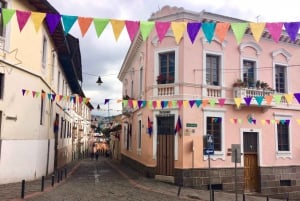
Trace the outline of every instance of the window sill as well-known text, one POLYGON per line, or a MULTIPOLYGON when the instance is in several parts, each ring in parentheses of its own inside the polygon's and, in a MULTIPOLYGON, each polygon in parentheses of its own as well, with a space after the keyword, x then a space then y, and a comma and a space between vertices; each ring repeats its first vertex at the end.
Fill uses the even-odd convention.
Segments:
POLYGON ((281 158, 285 159, 286 158, 290 158, 291 160, 292 156, 292 153, 289 151, 277 151, 276 153, 276 157, 277 159, 281 158))

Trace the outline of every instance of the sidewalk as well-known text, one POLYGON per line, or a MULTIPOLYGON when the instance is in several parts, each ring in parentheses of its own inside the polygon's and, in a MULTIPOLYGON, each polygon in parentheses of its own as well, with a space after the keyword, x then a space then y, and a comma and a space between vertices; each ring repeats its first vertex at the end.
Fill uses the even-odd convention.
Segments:
MULTIPOLYGON (((210 191, 201 190, 190 188, 182 187, 180 188, 176 185, 163 182, 150 178, 144 177, 129 167, 121 164, 119 161, 108 159, 103 159, 110 167, 114 169, 134 187, 157 193, 175 196, 185 200, 204 201, 210 201, 210 191)), ((66 181, 77 168, 80 164, 82 160, 76 160, 72 162, 65 167, 59 170, 60 174, 59 176, 57 172, 54 176, 54 185, 52 186, 53 179, 52 174, 45 178, 44 187, 44 192, 41 191, 42 183, 41 179, 33 181, 26 182, 24 194, 25 199, 36 195, 45 192, 51 191, 58 187, 66 181), (67 176, 66 178, 65 172, 67 172, 67 176)), ((14 201, 21 200, 22 181, 10 184, 0 185, 0 201, 14 201)), ((236 201, 235 193, 228 193, 220 191, 216 191, 214 194, 214 201, 236 201)), ((266 197, 250 195, 245 195, 245 201, 267 201, 266 197)), ((241 201, 243 200, 243 195, 239 194, 238 196, 238 200, 241 201)), ((277 199, 273 199, 269 198, 269 201, 280 201, 277 199)), ((83 160, 91 160, 87 158, 83 160)))
MULTIPOLYGON (((123 165, 117 161, 109 160, 107 161, 113 168, 118 169, 119 173, 124 177, 128 178, 131 184, 138 188, 142 188, 147 190, 164 194, 172 195, 176 195, 183 199, 198 201, 210 201, 210 191, 196 189, 185 187, 180 188, 176 185, 163 182, 157 180, 144 177, 141 177, 137 180, 130 180, 129 175, 134 178, 135 177, 131 175, 137 174, 131 168, 123 165)), ((214 201, 236 201, 236 193, 229 193, 221 191, 214 191, 214 201)), ((245 195, 245 201, 267 201, 267 197, 255 195, 247 194, 249 195, 245 195)), ((243 201, 243 194, 237 194, 238 201, 243 201)), ((269 198, 269 201, 282 201, 284 200, 269 198)))
MULTIPOLYGON (((45 177, 44 178, 44 191, 48 191, 59 186, 60 184, 64 182, 64 180, 68 178, 80 163, 81 160, 75 160, 73 161, 57 171, 54 175, 49 175, 45 177), (52 187, 52 183, 53 181, 53 185, 52 187)), ((21 182, 6 184, 1 184, 0 187, 0 201, 7 201, 11 200, 12 201, 23 200, 22 197, 22 181, 19 181, 21 182)), ((25 181, 24 196, 26 199, 26 196, 42 192, 42 178, 37 180, 31 181, 25 181)))

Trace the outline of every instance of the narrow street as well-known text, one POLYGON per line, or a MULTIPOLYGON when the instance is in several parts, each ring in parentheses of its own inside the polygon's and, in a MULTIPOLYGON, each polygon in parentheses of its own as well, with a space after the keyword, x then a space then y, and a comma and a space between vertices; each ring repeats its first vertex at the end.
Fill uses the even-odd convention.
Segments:
POLYGON ((143 177, 136 172, 127 167, 123 166, 108 159, 100 157, 98 161, 87 159, 81 161, 79 166, 65 182, 57 187, 45 192, 27 196, 24 200, 33 201, 57 201, 61 200, 66 201, 74 201, 113 200, 132 200, 136 201, 141 200, 145 201, 147 200, 151 201, 156 200, 164 201, 177 200, 194 200, 196 199, 183 198, 177 197, 178 188, 174 185, 164 183, 143 177))

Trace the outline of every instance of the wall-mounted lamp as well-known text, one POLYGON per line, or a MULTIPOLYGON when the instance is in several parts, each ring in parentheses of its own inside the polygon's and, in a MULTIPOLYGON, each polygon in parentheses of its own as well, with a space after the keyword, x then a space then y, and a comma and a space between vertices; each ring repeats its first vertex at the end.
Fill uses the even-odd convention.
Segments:
POLYGON ((101 85, 103 82, 100 76, 99 76, 97 81, 95 82, 99 85, 101 85))

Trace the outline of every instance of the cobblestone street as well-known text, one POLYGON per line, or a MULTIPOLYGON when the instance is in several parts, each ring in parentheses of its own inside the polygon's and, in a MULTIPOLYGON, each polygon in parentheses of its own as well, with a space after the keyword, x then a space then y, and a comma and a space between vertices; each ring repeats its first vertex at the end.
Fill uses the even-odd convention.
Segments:
POLYGON ((121 170, 120 167, 104 158, 99 158, 99 161, 86 159, 82 161, 80 165, 70 178, 69 178, 62 184, 58 187, 50 191, 25 197, 29 201, 49 201, 51 200, 56 201, 60 200, 67 201, 76 201, 111 200, 136 200, 134 201, 143 200, 158 200, 162 201, 179 200, 191 200, 189 199, 178 198, 176 189, 178 189, 176 186, 149 179, 142 177, 137 173, 125 167, 121 170), (173 193, 163 190, 167 188, 174 188, 173 193), (160 185, 161 189, 157 191, 156 185, 160 185))
MULTIPOLYGON (((206 191, 182 187, 179 192, 178 186, 142 176, 137 172, 126 166, 121 164, 117 161, 106 158, 100 157, 99 160, 84 159, 79 161, 74 161, 67 167, 68 171, 68 176, 63 178, 60 182, 55 181, 54 187, 51 184, 51 178, 45 179, 45 189, 41 193, 41 181, 39 180, 26 182, 25 193, 24 199, 20 199, 21 183, 17 183, 4 185, 0 185, 0 201, 19 201, 23 200, 32 201, 108 201, 151 201, 155 200, 164 201, 186 200, 201 201, 206 201, 210 200, 209 191, 206 191)), ((214 193, 214 201, 231 201, 235 200, 235 194, 220 191, 214 193)), ((255 196, 251 195, 246 195, 246 201, 266 201, 266 197, 255 196)), ((238 200, 243 201, 242 195, 238 195, 238 200)), ((268 201, 279 201, 276 199, 271 199, 268 201)))

